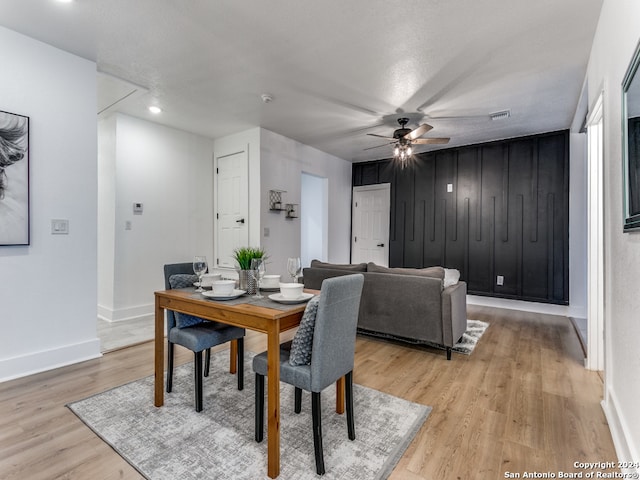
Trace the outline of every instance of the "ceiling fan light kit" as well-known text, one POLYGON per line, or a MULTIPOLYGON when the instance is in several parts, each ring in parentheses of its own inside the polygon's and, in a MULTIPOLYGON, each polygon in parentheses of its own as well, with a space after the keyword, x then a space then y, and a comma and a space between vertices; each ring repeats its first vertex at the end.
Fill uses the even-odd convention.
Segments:
POLYGON ((419 138, 433 128, 430 124, 422 124, 413 130, 405 126, 410 121, 409 118, 403 117, 397 120, 401 128, 395 130, 392 137, 387 137, 375 134, 369 134, 367 135, 393 140, 387 144, 372 148, 376 148, 391 144, 394 146, 393 151, 393 159, 400 162, 401 169, 405 167, 413 152, 412 145, 437 144, 445 144, 449 142, 450 138, 419 138))

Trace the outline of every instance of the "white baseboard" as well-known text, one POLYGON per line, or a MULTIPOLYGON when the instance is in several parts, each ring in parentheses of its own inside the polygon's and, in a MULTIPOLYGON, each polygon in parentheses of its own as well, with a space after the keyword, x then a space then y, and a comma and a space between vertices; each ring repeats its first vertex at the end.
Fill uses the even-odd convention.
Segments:
POLYGON ((467 295, 467 303, 470 305, 475 305, 506 309, 523 311, 537 313, 557 315, 564 316, 568 316, 568 306, 524 301, 507 299, 492 297, 488 297, 472 295, 467 295))
POLYGON ((98 304, 98 318, 110 322, 115 322, 131 320, 146 317, 153 318, 155 314, 155 308, 154 304, 149 304, 114 310, 98 304))
POLYGON ((6 359, 0 360, 0 382, 4 382, 10 380, 88 360, 101 357, 100 348, 100 339, 96 338, 77 344, 67 345, 44 351, 33 352, 28 354, 6 359))
MULTIPOLYGON (((619 409, 617 399, 614 392, 609 389, 605 393, 605 398, 601 403, 612 437, 618 460, 622 462, 638 462, 640 458, 640 453, 638 449, 634 444, 627 425, 619 409)), ((629 468, 625 469, 621 469, 623 473, 640 475, 640 469, 636 468, 629 468)), ((637 476, 627 478, 639 478, 637 476)))

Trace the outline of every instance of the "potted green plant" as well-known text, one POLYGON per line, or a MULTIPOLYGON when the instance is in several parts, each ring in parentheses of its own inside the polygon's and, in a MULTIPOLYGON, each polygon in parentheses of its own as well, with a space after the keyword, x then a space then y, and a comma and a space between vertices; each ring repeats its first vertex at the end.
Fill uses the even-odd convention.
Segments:
POLYGON ((233 250, 233 257, 237 265, 239 280, 239 288, 242 290, 246 290, 248 294, 256 294, 256 286, 250 275, 248 273, 251 267, 251 259, 258 258, 266 259, 267 257, 265 250, 259 247, 241 247, 233 250))

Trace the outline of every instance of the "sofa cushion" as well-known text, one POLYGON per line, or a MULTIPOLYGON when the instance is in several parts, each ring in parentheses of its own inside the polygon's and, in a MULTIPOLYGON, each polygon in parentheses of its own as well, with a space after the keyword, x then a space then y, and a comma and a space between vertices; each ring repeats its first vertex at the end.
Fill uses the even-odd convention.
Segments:
POLYGON ((444 273, 443 288, 446 288, 450 286, 455 285, 459 282, 460 274, 459 270, 455 269, 451 269, 445 268, 444 273))
POLYGON ((422 276, 437 278, 444 281, 445 274, 444 267, 436 266, 419 269, 415 268, 390 268, 377 265, 375 263, 369 262, 367 265, 367 272, 380 273, 387 273, 407 275, 422 276))
MULTIPOLYGON (((191 274, 174 274, 169 277, 169 283, 172 289, 177 289, 191 287, 199 278, 195 275, 191 274)), ((199 324, 206 321, 202 319, 191 315, 175 312, 174 313, 177 328, 183 328, 199 324)))
POLYGON ((290 365, 310 365, 311 361, 313 338, 314 334, 315 322, 320 297, 318 294, 307 303, 305 310, 298 329, 292 341, 291 345, 289 361, 290 365))
POLYGON ((344 270, 356 272, 363 272, 367 271, 367 263, 351 264, 334 264, 330 263, 322 262, 318 260, 312 260, 310 266, 312 268, 322 268, 329 269, 344 270))

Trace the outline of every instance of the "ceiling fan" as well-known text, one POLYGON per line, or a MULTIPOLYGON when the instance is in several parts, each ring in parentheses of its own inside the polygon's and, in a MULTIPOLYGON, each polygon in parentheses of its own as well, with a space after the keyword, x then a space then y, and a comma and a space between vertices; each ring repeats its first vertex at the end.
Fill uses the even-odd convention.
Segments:
POLYGON ((447 144, 451 138, 419 138, 433 128, 431 125, 425 123, 412 130, 406 126, 410 118, 402 117, 397 120, 401 128, 395 130, 392 137, 369 133, 368 135, 387 139, 392 141, 385 144, 365 149, 366 150, 382 147, 388 145, 395 144, 394 151, 394 159, 401 161, 403 167, 412 153, 412 145, 443 144, 447 144))

